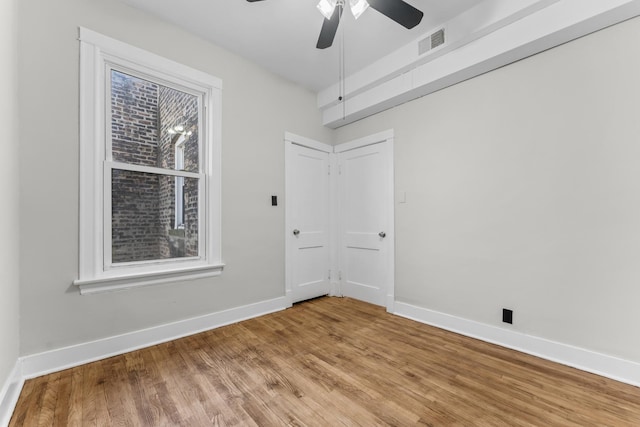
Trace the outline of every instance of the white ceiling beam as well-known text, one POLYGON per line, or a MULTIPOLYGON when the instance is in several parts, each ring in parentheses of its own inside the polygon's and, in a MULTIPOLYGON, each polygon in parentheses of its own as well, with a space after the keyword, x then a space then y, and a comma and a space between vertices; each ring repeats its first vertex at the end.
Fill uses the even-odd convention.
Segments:
POLYGON ((340 94, 340 86, 339 82, 319 92, 317 98, 318 108, 323 109, 339 103, 339 95, 347 99, 392 79, 408 71, 435 59, 535 12, 561 0, 486 0, 476 6, 468 10, 449 21, 431 29, 404 46, 370 65, 345 78, 344 93, 340 94), (440 29, 445 29, 445 43, 437 48, 420 54, 419 49, 419 42, 440 29))
POLYGON ((483 36, 427 63, 416 66, 399 75, 392 75, 386 80, 378 79, 378 84, 369 84, 365 90, 360 90, 357 94, 346 97, 346 102, 339 104, 327 104, 323 109, 323 124, 332 128, 336 128, 408 101, 425 95, 582 36, 633 17, 640 15, 640 0, 561 0, 537 12, 483 36))

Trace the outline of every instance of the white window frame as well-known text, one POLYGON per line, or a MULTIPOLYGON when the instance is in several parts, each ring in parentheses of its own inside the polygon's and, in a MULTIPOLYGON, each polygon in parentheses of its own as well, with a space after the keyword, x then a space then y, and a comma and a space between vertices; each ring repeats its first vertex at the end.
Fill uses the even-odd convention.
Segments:
POLYGON ((175 281, 181 281, 220 275, 224 265, 221 256, 221 100, 222 82, 218 78, 81 27, 80 32, 80 181, 79 278, 73 282, 83 294, 112 291, 175 281), (110 124, 107 119, 110 102, 110 71, 112 67, 120 71, 129 70, 136 76, 146 76, 162 84, 200 95, 199 122, 200 148, 199 171, 188 173, 142 166, 115 164, 111 157, 110 124), (199 255, 195 257, 112 264, 111 259, 111 172, 113 168, 180 176, 199 178, 199 255))
MULTIPOLYGON (((174 197, 175 208, 174 229, 184 229, 185 226, 184 221, 184 177, 177 177, 175 183, 175 199, 174 197)), ((175 170, 184 170, 184 152, 186 144, 186 139, 184 135, 180 135, 175 144, 174 155, 175 170)))

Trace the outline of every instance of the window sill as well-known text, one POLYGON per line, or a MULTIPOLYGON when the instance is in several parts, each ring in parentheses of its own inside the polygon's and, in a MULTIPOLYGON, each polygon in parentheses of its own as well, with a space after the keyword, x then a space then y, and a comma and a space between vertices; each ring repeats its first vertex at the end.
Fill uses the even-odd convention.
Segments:
POLYGON ((177 270, 112 277, 84 280, 76 280, 72 283, 79 288, 81 295, 87 295, 125 290, 140 287, 173 282, 193 280, 220 275, 224 267, 224 263, 217 265, 210 265, 177 270))

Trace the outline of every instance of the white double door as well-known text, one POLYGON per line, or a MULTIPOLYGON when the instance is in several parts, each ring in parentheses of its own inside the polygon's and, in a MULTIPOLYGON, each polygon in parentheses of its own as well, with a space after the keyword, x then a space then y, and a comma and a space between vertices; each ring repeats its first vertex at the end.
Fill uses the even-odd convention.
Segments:
POLYGON ((351 297, 389 308, 393 300, 393 181, 392 133, 387 132, 334 147, 289 134, 286 138, 287 150, 286 228, 287 250, 287 293, 294 302, 328 294, 351 297))

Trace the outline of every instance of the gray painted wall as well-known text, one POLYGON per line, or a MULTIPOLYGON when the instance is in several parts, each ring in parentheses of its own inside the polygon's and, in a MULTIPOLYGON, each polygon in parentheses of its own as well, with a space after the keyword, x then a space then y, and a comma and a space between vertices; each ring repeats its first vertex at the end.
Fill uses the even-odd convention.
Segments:
POLYGON ((513 330, 640 362, 639 306, 640 296, 640 71, 640 18, 629 21, 337 130, 337 141, 346 141, 390 128, 395 128, 395 195, 406 192, 407 204, 396 204, 396 300, 487 324, 501 326, 501 307, 514 309, 513 330))
POLYGON ((26 355, 150 327, 284 295, 284 206, 270 207, 270 195, 284 193, 284 132, 289 131, 331 143, 332 131, 322 128, 314 94, 271 74, 239 57, 148 15, 115 1, 103 0, 23 0, 19 2, 21 155, 20 164, 21 264, 21 354, 26 355), (85 27, 209 73, 223 80, 223 259, 227 265, 222 277, 91 296, 80 296, 72 283, 78 273, 78 26, 85 27))
POLYGON ((17 0, 0 1, 0 57, 3 65, 0 69, 0 127, 2 134, 0 141, 0 198, 2 208, 0 210, 0 223, 3 227, 2 238, 0 245, 0 388, 2 388, 17 360, 19 348, 19 274, 18 255, 20 246, 18 204, 18 161, 19 143, 17 105, 17 33, 16 18, 17 0))

